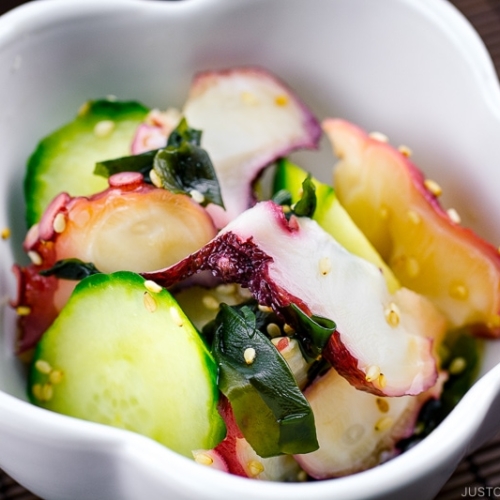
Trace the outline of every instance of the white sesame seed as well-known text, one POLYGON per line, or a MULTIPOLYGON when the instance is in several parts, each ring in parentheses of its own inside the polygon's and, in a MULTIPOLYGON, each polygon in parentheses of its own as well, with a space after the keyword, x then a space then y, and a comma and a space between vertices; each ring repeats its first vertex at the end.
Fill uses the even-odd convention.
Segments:
POLYGON ((209 466, 213 464, 214 462, 213 458, 208 454, 203 452, 193 452, 194 459, 196 463, 203 465, 209 466))
POLYGON ((330 258, 328 257, 322 257, 319 262, 319 266, 320 274, 324 276, 325 276, 330 272, 332 268, 332 264, 330 258))
POLYGON ((385 317, 387 322, 390 326, 394 327, 398 326, 400 319, 400 313, 399 309, 395 303, 391 303, 387 309, 386 307, 385 313, 385 317))
POLYGON ((388 137, 384 134, 380 132, 376 131, 369 133, 369 137, 376 140, 380 142, 387 143, 388 141, 388 137))
POLYGON ((365 433, 365 427, 358 423, 352 425, 345 430, 342 436, 342 440, 349 445, 352 445, 358 442, 362 438, 365 433))
POLYGON ((210 295, 207 295, 203 296, 202 301, 203 304, 206 309, 214 311, 219 309, 220 304, 218 300, 214 297, 210 295))
POLYGON ((377 398, 376 399, 376 404, 378 408, 382 413, 386 413, 389 411, 390 407, 388 402, 385 398, 381 398, 379 397, 377 398))
POLYGON ((41 400, 44 401, 49 401, 53 396, 53 388, 51 384, 47 383, 42 385, 41 390, 41 400))
POLYGON ((90 102, 86 101, 88 102, 84 102, 79 108, 77 114, 79 115, 77 116, 82 116, 86 115, 89 111, 91 106, 90 107, 90 102))
POLYGON ((258 475, 264 471, 264 466, 260 461, 254 460, 252 460, 248 462, 247 467, 251 476, 254 477, 258 476, 258 475))
POLYGON ((409 277, 414 278, 419 275, 420 271, 420 266, 417 260, 413 257, 410 257, 406 259, 405 266, 406 272, 409 277))
POLYGON ((66 219, 64 214, 60 212, 59 212, 54 219, 53 224, 53 228, 56 233, 63 233, 66 227, 66 219))
POLYGON ((386 386, 387 382, 385 375, 381 373, 379 377, 378 378, 378 385, 380 388, 384 388, 386 386))
POLYGON ((150 292, 156 294, 161 292, 163 288, 153 280, 146 280, 144 283, 145 288, 150 292))
POLYGON ((463 284, 455 284, 451 285, 449 290, 449 294, 452 298, 460 300, 464 300, 468 298, 468 288, 463 284))
POLYGON ((16 314, 19 316, 28 316, 30 313, 31 315, 31 308, 28 306, 19 306, 17 307, 16 308, 16 314))
POLYGON ((387 220, 389 217, 390 212, 388 207, 384 205, 382 205, 379 210, 380 217, 384 220, 387 220))
POLYGON ((380 375, 380 367, 376 366, 377 365, 373 365, 368 368, 368 369, 365 376, 366 381, 371 382, 377 379, 380 375))
POLYGON ((194 189, 189 192, 189 193, 192 199, 196 202, 200 204, 204 202, 205 200, 205 196, 199 191, 195 189, 194 189))
POLYGON ((40 255, 40 254, 35 251, 28 251, 27 254, 31 261, 34 265, 41 265, 43 261, 41 256, 40 255))
POLYGON ((216 292, 221 294, 224 295, 231 295, 235 294, 237 290, 235 284, 221 284, 216 287, 216 292))
POLYGON ((394 423, 393 418, 389 417, 381 417, 383 418, 379 419, 375 425, 375 431, 384 431, 390 429, 394 423))
POLYGON ((244 103, 250 105, 255 105, 259 103, 259 101, 257 97, 252 93, 248 91, 245 91, 241 93, 241 98, 244 103))
POLYGON ((461 218, 457 211, 453 208, 449 208, 447 211, 448 217, 449 215, 450 220, 456 224, 460 224, 461 222, 461 218))
POLYGON ((256 357, 256 352, 254 348, 250 347, 248 348, 246 348, 244 352, 244 359, 246 364, 249 365, 253 363, 256 357))
POLYGON ((419 214, 413 210, 408 210, 407 214, 408 218, 413 224, 417 225, 421 222, 421 218, 419 214))
POLYGON ((151 169, 149 173, 150 179, 152 183, 155 187, 161 188, 163 187, 161 179, 157 173, 154 169, 151 169))
POLYGON ((275 323, 272 322, 267 325, 266 330, 267 332, 270 336, 272 338, 281 336, 282 333, 280 327, 275 323))
POLYGON ((63 372, 60 370, 52 370, 49 375, 49 380, 51 384, 56 385, 60 383, 63 379, 63 372))
POLYGON ((427 179, 423 182, 428 191, 434 195, 436 197, 441 195, 442 193, 442 189, 438 183, 431 179, 427 179))
POLYGON ((272 312, 272 308, 268 306, 260 304, 258 305, 258 309, 262 312, 268 313, 272 312))
POLYGON ((408 146, 404 145, 400 145, 398 149, 401 154, 406 157, 410 157, 412 155, 412 151, 408 146))
POLYGON ((295 332, 294 328, 288 324, 284 324, 283 329, 284 333, 287 335, 293 335, 295 332))
POLYGON ((282 94, 275 97, 275 104, 278 106, 285 106, 288 104, 289 100, 287 95, 282 94))
POLYGON ((460 373, 465 369, 467 364, 466 360, 462 357, 456 357, 451 362, 448 370, 450 374, 454 375, 458 375, 460 373))
POLYGON ((94 134, 96 137, 103 138, 109 136, 113 131, 115 127, 115 123, 111 120, 102 120, 98 122, 97 122, 95 126, 94 127, 94 134))
POLYGON ((176 324, 180 327, 182 327, 184 323, 184 322, 180 314, 178 309, 176 307, 172 306, 173 307, 170 307, 169 311, 171 318, 174 322, 176 324))
POLYGON ((35 363, 35 369, 39 372, 43 374, 49 374, 52 370, 52 368, 50 364, 46 361, 42 359, 38 359, 35 363))
POLYGON ((303 482, 307 481, 308 476, 306 472, 304 470, 300 470, 297 474, 297 481, 299 482, 303 482))
POLYGON ((37 383, 32 386, 32 393, 35 398, 41 401, 43 398, 43 396, 42 385, 37 383))
POLYGON ((143 296, 143 302, 145 307, 148 312, 155 312, 157 308, 157 303, 155 299, 150 293, 146 291, 143 296))
POLYGON ((4 228, 1 232, 1 237, 3 240, 7 240, 10 237, 11 233, 10 229, 8 228, 4 228))

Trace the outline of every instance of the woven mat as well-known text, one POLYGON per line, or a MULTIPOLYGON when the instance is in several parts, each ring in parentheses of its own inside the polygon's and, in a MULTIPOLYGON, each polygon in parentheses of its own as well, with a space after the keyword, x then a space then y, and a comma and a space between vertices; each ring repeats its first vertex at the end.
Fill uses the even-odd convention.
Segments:
MULTIPOLYGON (((494 498, 493 493, 500 491, 493 488, 500 487, 500 434, 475 453, 465 458, 458 467, 454 474, 446 484, 435 500, 456 500, 469 497, 494 498)), ((466 16, 480 34, 492 57, 498 74, 500 75, 500 0, 450 0, 454 5, 466 16)), ((0 470, 0 500, 35 500, 39 498, 29 492, 0 470)), ((0 8, 0 14, 24 2, 13 0, 2 0, 0 8)))

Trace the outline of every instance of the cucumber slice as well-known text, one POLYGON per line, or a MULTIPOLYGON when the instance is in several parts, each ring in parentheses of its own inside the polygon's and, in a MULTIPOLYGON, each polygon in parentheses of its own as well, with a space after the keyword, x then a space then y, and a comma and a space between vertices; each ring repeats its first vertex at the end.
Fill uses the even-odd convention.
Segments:
MULTIPOLYGON (((382 271, 390 292, 394 293, 400 285, 394 274, 361 231, 352 220, 340 203, 333 188, 313 178, 316 189, 317 206, 313 216, 320 226, 332 236, 345 248, 352 253, 376 265, 382 271)), ((281 159, 278 163, 275 174, 273 190, 275 194, 280 190, 285 189, 289 191, 292 196, 292 202, 295 203, 299 200, 303 181, 308 173, 287 159, 281 159)))
POLYGON ((63 126, 46 137, 40 142, 29 160, 25 179, 24 190, 27 208, 26 219, 29 227, 38 221, 51 200, 63 190, 73 196, 85 196, 101 191, 108 186, 107 179, 93 174, 96 162, 128 155, 130 154, 132 141, 138 126, 150 110, 141 104, 133 101, 118 101, 107 99, 86 102, 80 109, 78 116, 71 122, 63 126))
POLYGON ((29 397, 33 403, 47 409, 75 417, 130 430, 152 438, 179 453, 192 458, 192 450, 213 448, 224 438, 225 426, 218 410, 217 366, 201 338, 168 291, 162 289, 158 292, 135 273, 121 271, 113 274, 97 274, 84 279, 78 284, 69 301, 53 324, 46 332, 36 349, 29 376, 29 397))

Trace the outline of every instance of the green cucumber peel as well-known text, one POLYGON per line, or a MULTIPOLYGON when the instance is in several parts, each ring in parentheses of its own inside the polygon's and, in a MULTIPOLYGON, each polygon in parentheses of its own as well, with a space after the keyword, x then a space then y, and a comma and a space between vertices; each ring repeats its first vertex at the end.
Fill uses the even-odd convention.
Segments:
POLYGON ((238 427, 257 454, 264 458, 284 454, 296 454, 307 453, 318 449, 314 418, 311 408, 299 388, 285 360, 266 336, 257 328, 255 315, 249 307, 235 308, 221 303, 221 309, 216 319, 217 326, 215 330, 212 351, 219 366, 219 389, 230 401, 238 427))
POLYGON ((140 154, 100 162, 96 164, 94 173, 106 177, 121 172, 132 171, 141 172, 147 179, 153 169, 162 187, 174 193, 192 195, 196 192, 203 196, 200 205, 205 206, 211 203, 224 207, 221 193, 215 170, 208 154, 200 145, 202 132, 188 126, 187 122, 184 117, 169 136, 166 147, 140 154))

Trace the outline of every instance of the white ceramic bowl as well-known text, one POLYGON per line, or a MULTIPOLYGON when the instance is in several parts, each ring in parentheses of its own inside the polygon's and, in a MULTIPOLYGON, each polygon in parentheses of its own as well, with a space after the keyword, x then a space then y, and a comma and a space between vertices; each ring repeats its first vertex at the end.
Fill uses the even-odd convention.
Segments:
MULTIPOLYGON (((446 189, 442 203, 457 208, 464 222, 492 242, 500 242, 500 93, 493 67, 477 34, 451 5, 442 0, 187 0, 179 2, 88 0, 44 0, 21 7, 0 18, 0 228, 11 227, 14 236, 8 241, 0 241, 0 298, 13 296, 15 285, 10 269, 14 260, 22 259, 20 246, 24 236, 22 186, 25 161, 40 137, 71 118, 83 100, 112 94, 162 108, 182 103, 193 72, 204 69, 253 64, 264 66, 288 82, 321 118, 338 115, 369 129, 385 132, 393 143, 411 146, 416 164, 446 189)), ((390 499, 433 498, 464 455, 478 447, 498 430, 500 399, 500 342, 488 344, 480 379, 442 425, 423 442, 391 462, 352 477, 305 484, 272 484, 238 478, 200 466, 141 436, 51 413, 26 403, 24 374, 12 351, 15 317, 7 306, 1 308, 0 367, 0 466, 25 486, 46 499, 218 499, 390 499)), ((319 176, 328 180, 333 157, 327 144, 322 153, 304 155, 301 159, 312 163, 319 176)))

